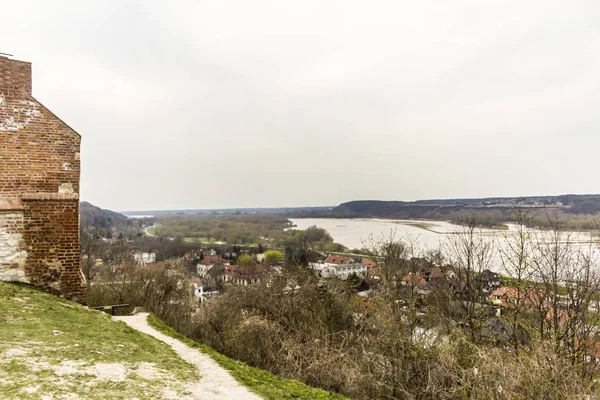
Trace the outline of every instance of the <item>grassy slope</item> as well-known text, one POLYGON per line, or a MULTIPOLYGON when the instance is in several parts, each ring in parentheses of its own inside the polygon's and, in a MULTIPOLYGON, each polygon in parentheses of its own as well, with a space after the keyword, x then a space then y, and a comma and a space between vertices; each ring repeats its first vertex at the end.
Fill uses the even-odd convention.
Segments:
POLYGON ((198 343, 186 337, 182 336, 151 313, 148 318, 148 323, 157 330, 167 335, 175 338, 187 344, 191 347, 196 348, 208 355, 224 368, 227 369, 236 380, 264 398, 272 400, 289 399, 339 400, 348 399, 341 395, 310 387, 296 380, 289 380, 281 378, 267 371, 248 366, 244 363, 231 359, 221 354, 209 347, 198 343))
POLYGON ((149 398, 163 398, 165 390, 175 394, 184 394, 185 383, 199 378, 196 368, 181 360, 168 345, 130 328, 123 323, 114 321, 107 315, 64 300, 28 286, 0 282, 0 398, 38 399, 45 395, 54 398, 114 399, 149 398), (114 377, 120 370, 121 376, 114 377))

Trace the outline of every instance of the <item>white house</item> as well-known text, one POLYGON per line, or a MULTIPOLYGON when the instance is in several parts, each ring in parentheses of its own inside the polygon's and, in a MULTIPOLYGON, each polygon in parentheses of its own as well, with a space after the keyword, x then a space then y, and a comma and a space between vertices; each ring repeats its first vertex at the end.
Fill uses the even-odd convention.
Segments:
POLYGON ((363 278, 367 276, 367 265, 359 263, 343 264, 325 264, 311 263, 311 267, 319 273, 323 277, 327 278, 332 277, 336 277, 340 279, 346 279, 353 273, 363 278))
POLYGON ((353 258, 345 256, 333 255, 329 255, 323 263, 326 265, 330 266, 348 264, 352 264, 356 262, 353 258))
POLYGON ((204 291, 204 287, 197 284, 198 283, 193 283, 192 286, 194 292, 194 296, 198 298, 201 302, 206 300, 209 297, 215 297, 219 295, 219 291, 204 291))
POLYGON ((145 265, 150 263, 154 263, 156 260, 156 254, 153 252, 135 252, 134 255, 134 259, 137 263, 141 265, 145 265))

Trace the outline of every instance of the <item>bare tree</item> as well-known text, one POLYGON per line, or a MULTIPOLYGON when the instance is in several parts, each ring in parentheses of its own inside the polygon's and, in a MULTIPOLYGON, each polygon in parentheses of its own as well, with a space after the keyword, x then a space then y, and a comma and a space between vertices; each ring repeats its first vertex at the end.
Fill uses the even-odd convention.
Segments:
POLYGON ((542 284, 543 293, 537 306, 539 327, 538 331, 541 337, 550 339, 554 344, 554 351, 570 358, 573 365, 579 367, 584 376, 590 376, 590 365, 587 357, 590 350, 595 348, 598 340, 597 327, 600 322, 598 312, 598 301, 600 297, 600 277, 598 269, 598 255, 594 241, 590 240, 587 247, 575 242, 575 233, 563 230, 556 214, 546 214, 552 229, 539 235, 536 246, 535 266, 538 278, 542 284))
POLYGON ((512 299, 512 307, 510 311, 509 318, 512 329, 512 333, 510 339, 516 352, 518 353, 519 344, 523 340, 522 335, 526 335, 530 330, 526 323, 526 319, 522 318, 522 314, 530 303, 529 297, 534 289, 531 284, 531 278, 533 263, 533 253, 532 230, 531 226, 532 220, 531 212, 527 210, 514 209, 513 214, 513 224, 514 228, 511 233, 505 236, 503 244, 499 250, 503 272, 510 277, 511 285, 516 289, 516 298, 512 299))
POLYGON ((461 311, 460 319, 464 321, 474 342, 478 341, 482 325, 482 308, 483 286, 480 273, 492 267, 493 255, 493 243, 491 239, 483 236, 477 226, 476 218, 472 215, 466 222, 462 230, 449 236, 446 248, 446 257, 450 263, 450 267, 453 273, 454 285, 454 297, 455 303, 461 311))
POLYGON ((567 284, 566 288, 568 297, 566 307, 567 323, 565 327, 565 345, 570 351, 573 363, 579 365, 583 374, 590 377, 592 373, 597 371, 586 367, 588 363, 587 357, 590 350, 594 349, 597 342, 600 338, 596 327, 600 325, 600 316, 598 307, 600 299, 600 274, 598 270, 598 255, 592 240, 586 248, 580 248, 577 253, 576 264, 576 273, 567 284))
POLYGON ((573 255, 572 233, 563 230, 556 214, 547 214, 548 222, 552 228, 548 231, 538 232, 534 256, 535 279, 541 282, 542 294, 537 297, 538 331, 542 338, 550 336, 555 340, 555 350, 560 351, 562 339, 564 339, 562 329, 565 315, 561 307, 561 300, 564 295, 564 284, 576 273, 573 255))
POLYGON ((383 292, 384 296, 392 301, 397 299, 397 295, 400 287, 400 280, 404 271, 406 258, 408 253, 407 246, 397 235, 396 230, 392 230, 380 239, 376 239, 371 236, 365 244, 365 247, 369 248, 374 257, 378 260, 378 265, 381 271, 383 292))

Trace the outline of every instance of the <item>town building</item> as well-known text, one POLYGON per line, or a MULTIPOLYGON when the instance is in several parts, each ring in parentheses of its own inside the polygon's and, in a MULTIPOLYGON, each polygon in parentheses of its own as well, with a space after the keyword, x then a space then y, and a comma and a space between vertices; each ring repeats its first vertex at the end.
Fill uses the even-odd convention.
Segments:
POLYGON ((488 299, 493 305, 510 308, 523 306, 528 307, 536 307, 549 308, 546 301, 546 294, 541 287, 530 287, 518 289, 518 288, 511 286, 500 286, 488 295, 488 299))
POLYGON ((347 279, 350 275, 355 274, 364 279, 367 275, 367 265, 360 263, 336 264, 326 264, 312 263, 311 266, 313 269, 319 273, 319 275, 325 278, 335 277, 341 279, 347 279))
POLYGON ((329 266, 347 264, 355 263, 355 260, 350 257, 344 256, 330 255, 325 259, 324 264, 329 266))
POLYGON ((492 292, 497 289, 501 286, 502 280, 500 274, 489 270, 484 270, 480 276, 481 285, 484 292, 492 292))
POLYGON ((412 290, 416 290, 416 294, 417 293, 422 295, 429 294, 430 290, 429 284, 426 280, 421 274, 415 273, 409 273, 401 278, 401 285, 409 288, 412 290))
POLYGON ((270 269, 271 268, 261 265, 257 265, 252 267, 248 267, 226 264, 224 267, 222 281, 244 286, 260 283, 267 275, 270 269))
POLYGON ((152 252, 139 252, 139 251, 134 253, 134 261, 138 263, 140 265, 147 265, 147 264, 156 262, 156 253, 152 252))

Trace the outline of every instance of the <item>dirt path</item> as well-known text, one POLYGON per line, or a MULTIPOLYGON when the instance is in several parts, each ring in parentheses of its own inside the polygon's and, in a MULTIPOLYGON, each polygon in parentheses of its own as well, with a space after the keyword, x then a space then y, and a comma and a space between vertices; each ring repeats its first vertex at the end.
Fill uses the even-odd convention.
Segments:
POLYGON ((213 399, 260 400, 260 397, 252 393, 246 388, 238 383, 231 375, 208 356, 190 347, 176 339, 172 338, 157 331, 148 325, 146 320, 148 313, 139 313, 133 316, 115 317, 112 318, 125 322, 133 328, 152 336, 170 345, 181 358, 197 367, 200 375, 202 377, 200 381, 191 383, 187 389, 193 394, 188 399, 197 399, 208 400, 213 399))

